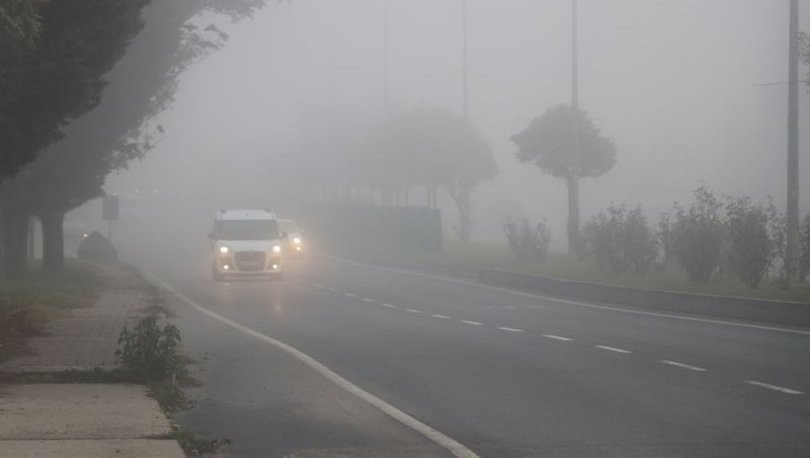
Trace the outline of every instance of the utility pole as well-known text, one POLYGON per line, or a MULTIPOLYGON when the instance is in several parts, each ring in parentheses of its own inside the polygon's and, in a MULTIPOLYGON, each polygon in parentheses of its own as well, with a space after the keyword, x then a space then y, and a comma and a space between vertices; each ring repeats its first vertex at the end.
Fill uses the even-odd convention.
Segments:
POLYGON ((384 0, 384 40, 383 38, 384 48, 384 114, 387 116, 390 112, 389 71, 389 0, 384 0))
POLYGON ((798 228, 799 220, 798 216, 799 200, 799 166, 798 149, 799 133, 798 129, 799 115, 798 95, 799 91, 798 50, 798 0, 789 0, 789 27, 788 104, 788 137, 787 172, 787 241, 785 261, 786 265, 786 287, 796 276, 796 263, 798 251, 798 228))
POLYGON ((580 202, 580 192, 578 171, 580 159, 580 135, 578 122, 579 108, 579 82, 578 59, 578 7, 577 0, 572 0, 572 79, 571 86, 572 130, 572 165, 570 173, 568 186, 569 190, 569 214, 568 220, 569 254, 577 254, 579 250, 580 202))
POLYGON ((468 97, 468 16, 467 12, 468 8, 468 0, 462 0, 462 81, 462 112, 465 120, 469 120, 468 97))

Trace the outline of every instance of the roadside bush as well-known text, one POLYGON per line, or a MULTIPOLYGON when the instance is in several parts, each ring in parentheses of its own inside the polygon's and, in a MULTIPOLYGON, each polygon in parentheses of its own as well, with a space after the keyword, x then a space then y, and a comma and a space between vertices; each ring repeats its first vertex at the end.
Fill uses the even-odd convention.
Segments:
POLYGON ((660 266, 662 269, 669 265, 675 257, 675 240, 673 224, 672 220, 669 214, 665 213, 661 213, 655 236, 658 241, 660 249, 660 266))
POLYGON ((722 204, 707 187, 703 186, 694 191, 695 200, 687 209, 675 204, 675 219, 673 229, 673 240, 675 253, 681 265, 686 272, 689 279, 693 281, 707 282, 720 267, 722 248, 725 228, 721 212, 722 204))
POLYGON ((77 253, 77 257, 84 260, 106 263, 113 262, 117 259, 117 252, 113 245, 102 235, 99 232, 95 231, 86 236, 80 244, 77 253))
POLYGON ((181 337, 178 328, 171 324, 167 324, 161 328, 157 316, 151 315, 139 320, 131 331, 125 326, 120 335, 118 341, 120 347, 115 354, 121 358, 124 368, 132 374, 137 380, 150 383, 163 381, 171 378, 182 365, 178 352, 178 347, 181 337))
POLYGON ((805 281, 810 271, 810 214, 806 215, 801 224, 799 237, 800 243, 799 276, 800 281, 805 281))
POLYGON ((523 219, 521 225, 509 220, 504 224, 504 228, 508 244, 516 259, 526 261, 543 261, 547 257, 551 240, 551 231, 543 220, 536 225, 533 228, 527 219, 523 219))
POLYGON ((34 326, 30 311, 30 303, 17 295, 2 293, 0 296, 0 343, 9 341, 18 337, 32 330, 34 326))
POLYGON ((730 248, 728 256, 728 264, 731 271, 751 288, 756 288, 771 266, 777 253, 777 247, 771 229, 777 217, 776 211, 772 204, 768 207, 761 204, 752 204, 751 199, 746 196, 730 199, 726 206, 726 226, 730 248))
POLYGON ((640 206, 628 211, 626 205, 611 205, 607 210, 590 219, 583 227, 583 236, 586 246, 586 253, 595 259, 598 267, 603 270, 608 269, 618 273, 631 271, 637 274, 642 275, 649 271, 656 257, 656 243, 654 233, 647 223, 640 206))

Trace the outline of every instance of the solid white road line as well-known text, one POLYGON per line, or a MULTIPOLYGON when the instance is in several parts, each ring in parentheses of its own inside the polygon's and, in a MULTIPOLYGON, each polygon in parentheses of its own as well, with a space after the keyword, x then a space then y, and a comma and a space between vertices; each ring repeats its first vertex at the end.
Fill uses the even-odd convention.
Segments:
POLYGON ((362 298, 362 301, 365 302, 369 303, 373 303, 376 302, 372 299, 368 298, 362 298))
POLYGON ((358 297, 354 294, 349 292, 345 292, 347 293, 344 293, 347 297, 354 298, 358 297))
POLYGON ((445 315, 437 314, 432 314, 431 316, 435 318, 442 319, 450 319, 450 317, 445 315))
POLYGON ((383 400, 355 385, 313 358, 305 353, 281 341, 268 336, 222 316, 200 305, 146 270, 142 270, 143 274, 160 287, 174 295, 194 309, 243 333, 264 342, 268 343, 294 357, 351 394, 373 406, 392 418, 406 426, 411 428, 446 449, 455 456, 461 458, 475 458, 479 457, 474 452, 452 438, 396 408, 383 400))
POLYGON ((703 372, 707 371, 707 369, 678 362, 670 360, 661 360, 661 363, 689 370, 703 372))
POLYGON ((510 332, 517 332, 515 333, 525 332, 521 329, 513 328, 509 327, 498 326, 497 329, 510 332))
POLYGON ((542 336, 551 339, 562 341, 572 341, 573 339, 561 336, 546 334, 545 334, 542 336))
POLYGON ((389 308, 397 308, 397 306, 389 303, 382 303, 383 306, 389 308))
MULTIPOLYGON (((786 328, 776 326, 762 325, 724 320, 683 315, 678 315, 673 313, 655 312, 587 303, 574 300, 563 299, 520 291, 479 283, 474 281, 401 269, 372 265, 326 255, 320 256, 334 261, 366 268, 397 273, 472 286, 484 289, 502 292, 518 296, 539 299, 550 302, 624 313, 690 321, 721 325, 805 335, 810 335, 810 331, 798 329, 786 328)), ((545 308, 541 305, 536 305, 535 308, 545 308)))
POLYGON ((466 320, 461 320, 461 322, 467 324, 477 326, 482 326, 483 324, 484 323, 474 321, 466 320))
POLYGON ((416 314, 420 314, 422 313, 421 311, 416 309, 409 308, 405 311, 416 314))
POLYGON ((778 386, 762 382, 751 380, 746 380, 746 383, 753 385, 780 392, 787 394, 796 395, 804 395, 805 393, 801 391, 783 387, 778 386))
POLYGON ((631 351, 618 348, 614 347, 599 345, 595 345, 594 347, 599 349, 620 353, 627 354, 631 353, 631 351))

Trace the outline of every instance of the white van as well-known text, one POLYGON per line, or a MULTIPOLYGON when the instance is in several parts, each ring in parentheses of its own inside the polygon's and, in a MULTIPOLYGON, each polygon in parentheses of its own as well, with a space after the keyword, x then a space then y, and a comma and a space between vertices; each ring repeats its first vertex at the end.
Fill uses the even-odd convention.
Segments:
POLYGON ((212 276, 215 281, 221 281, 227 278, 271 277, 277 279, 282 279, 282 246, 287 235, 279 231, 277 219, 273 213, 266 210, 222 210, 215 215, 213 230, 209 235, 213 251, 212 276))

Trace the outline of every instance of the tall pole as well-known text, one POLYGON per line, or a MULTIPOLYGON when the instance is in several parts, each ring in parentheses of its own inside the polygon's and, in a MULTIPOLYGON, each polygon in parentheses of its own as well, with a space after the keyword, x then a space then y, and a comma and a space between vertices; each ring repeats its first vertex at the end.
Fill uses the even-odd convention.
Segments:
POLYGON ((786 270, 787 275, 786 282, 788 286, 795 277, 797 254, 799 194, 799 166, 798 149, 799 133, 798 129, 799 115, 798 95, 799 91, 798 52, 798 0, 790 0, 789 36, 788 95, 788 147, 787 170, 787 223, 786 270))
POLYGON ((569 254, 577 254, 579 251, 580 195, 579 177, 578 173, 580 158, 580 132, 578 123, 579 109, 579 82, 578 59, 578 9, 577 0, 572 0, 572 65, 571 80, 572 136, 572 166, 567 179, 569 206, 568 230, 569 244, 569 254))
POLYGON ((384 109, 385 115, 388 115, 390 111, 389 71, 389 0, 384 0, 384 35, 383 39, 384 47, 384 109))
POLYGON ((462 112, 465 120, 469 119, 468 98, 468 16, 467 12, 468 8, 468 0, 462 0, 462 112))
POLYGON ((579 107, 579 101, 578 86, 579 82, 578 71, 578 11, 577 0, 572 0, 572 69, 571 106, 576 111, 579 107))

